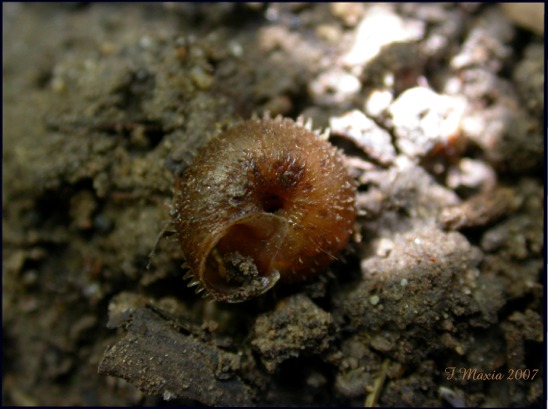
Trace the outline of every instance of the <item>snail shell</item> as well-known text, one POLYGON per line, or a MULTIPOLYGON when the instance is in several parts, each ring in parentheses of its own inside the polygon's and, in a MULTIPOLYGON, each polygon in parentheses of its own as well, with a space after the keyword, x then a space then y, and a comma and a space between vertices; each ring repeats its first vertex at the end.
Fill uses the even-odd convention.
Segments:
POLYGON ((347 244, 356 215, 355 204, 356 187, 342 162, 342 155, 329 143, 300 122, 279 117, 272 119, 266 118, 246 121, 224 132, 204 146, 176 184, 174 203, 173 221, 192 279, 190 285, 198 285, 199 292, 203 289, 217 301, 240 302, 264 293, 278 283, 292 283, 306 280, 323 270, 347 244))

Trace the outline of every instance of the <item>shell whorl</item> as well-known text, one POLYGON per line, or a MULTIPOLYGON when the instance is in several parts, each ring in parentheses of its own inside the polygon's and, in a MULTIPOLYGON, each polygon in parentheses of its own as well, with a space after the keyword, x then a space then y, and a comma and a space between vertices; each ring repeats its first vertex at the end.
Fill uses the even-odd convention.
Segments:
POLYGON ((197 284, 217 301, 240 302, 264 293, 278 282, 287 283, 303 281, 318 273, 335 258, 337 253, 346 246, 355 218, 355 184, 342 163, 342 155, 318 133, 311 130, 311 124, 300 120, 264 117, 251 119, 229 129, 210 141, 201 149, 176 185, 174 204, 174 223, 188 267, 192 274, 191 283, 197 284))

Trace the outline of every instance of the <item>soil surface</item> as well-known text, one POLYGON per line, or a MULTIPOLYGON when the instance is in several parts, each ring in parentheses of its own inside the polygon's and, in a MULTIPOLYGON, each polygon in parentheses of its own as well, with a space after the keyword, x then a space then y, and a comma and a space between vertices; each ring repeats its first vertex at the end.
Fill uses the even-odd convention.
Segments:
POLYGON ((544 216, 543 158, 544 82, 543 37, 513 24, 496 4, 225 3, 101 4, 3 4, 3 242, 2 277, 3 403, 7 405, 185 405, 450 406, 539 406, 543 405, 544 216), (345 153, 346 166, 359 185, 357 199, 359 216, 347 250, 320 278, 304 284, 275 288, 262 296, 238 305, 203 300, 183 281, 183 256, 174 235, 161 238, 147 268, 159 234, 169 222, 174 185, 196 151, 222 129, 266 111, 273 115, 312 118, 315 129, 330 128, 330 141, 345 153))

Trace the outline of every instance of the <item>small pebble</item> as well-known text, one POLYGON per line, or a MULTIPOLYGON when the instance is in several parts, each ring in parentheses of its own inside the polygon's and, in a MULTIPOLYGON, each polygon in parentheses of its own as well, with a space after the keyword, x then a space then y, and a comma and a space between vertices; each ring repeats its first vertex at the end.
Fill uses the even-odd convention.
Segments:
POLYGON ((197 87, 201 89, 205 89, 209 88, 212 84, 213 80, 212 76, 205 72, 202 67, 198 66, 194 66, 190 72, 190 76, 192 80, 197 87))

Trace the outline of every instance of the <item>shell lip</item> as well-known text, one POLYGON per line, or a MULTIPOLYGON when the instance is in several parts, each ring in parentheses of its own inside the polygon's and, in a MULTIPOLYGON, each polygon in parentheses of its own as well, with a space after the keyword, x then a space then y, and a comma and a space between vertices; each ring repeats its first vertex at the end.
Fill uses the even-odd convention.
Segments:
POLYGON ((207 291, 213 296, 215 300, 231 303, 236 303, 243 302, 260 295, 271 289, 280 279, 280 273, 276 270, 272 270, 269 276, 263 276, 259 277, 251 283, 247 285, 232 288, 228 291, 225 289, 217 289, 213 287, 208 287, 207 291))
POLYGON ((198 269, 200 273, 198 278, 205 289, 215 300, 235 303, 244 301, 262 294, 271 289, 281 279, 281 273, 276 266, 276 259, 279 250, 287 236, 289 228, 287 220, 275 214, 266 212, 248 214, 233 221, 217 235, 218 239, 212 241, 206 256, 198 269))

